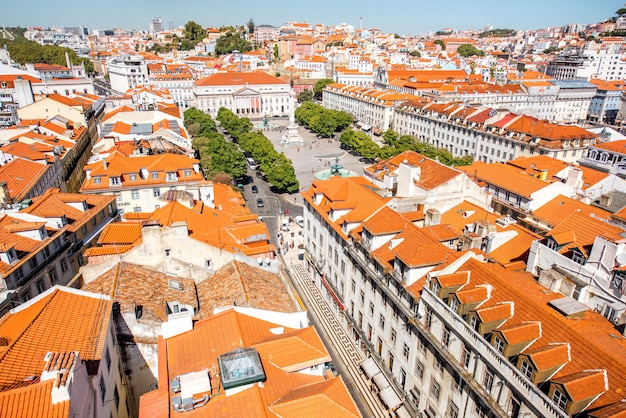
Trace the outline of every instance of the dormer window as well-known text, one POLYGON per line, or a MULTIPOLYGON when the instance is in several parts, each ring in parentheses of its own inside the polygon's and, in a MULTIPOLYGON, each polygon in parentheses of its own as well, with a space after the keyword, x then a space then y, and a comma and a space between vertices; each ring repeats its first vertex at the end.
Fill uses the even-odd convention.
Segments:
POLYGON ((191 176, 191 170, 189 169, 185 169, 184 172, 184 176, 187 177, 191 176))
POLYGON ((151 174, 151 178, 154 179, 158 179, 158 172, 152 172, 151 174))
POLYGON ((119 176, 115 177, 110 177, 110 184, 113 185, 119 185, 121 184, 121 180, 119 176))
POLYGON ((500 353, 502 354, 504 353, 504 349, 505 343, 497 336, 495 336, 493 341, 493 345, 496 350, 500 353))
POLYGON ((166 179, 168 182, 171 181, 176 181, 177 179, 176 172, 167 172, 166 179))
POLYGON ((549 249, 557 251, 557 245, 556 241, 550 238, 549 237, 546 241, 546 245, 549 249))
POLYGON ((129 177, 129 179, 132 181, 136 181, 136 174, 132 173, 134 174, 130 174, 129 177))
POLYGON ((586 257, 582 254, 576 249, 575 249, 573 250, 572 251, 572 255, 571 259, 578 264, 583 265, 585 265, 586 261, 586 257))
POLYGON ((94 177, 93 180, 94 184, 100 184, 101 182, 101 177, 97 176, 98 177, 94 177))
POLYGON ((520 367, 520 369, 521 373, 527 377, 528 379, 532 379, 532 375, 534 371, 534 369, 533 365, 529 362, 525 360, 522 360, 520 367))
POLYGON ((552 396, 552 400, 561 410, 566 411, 568 400, 568 399, 565 393, 561 391, 557 388, 555 388, 552 396))

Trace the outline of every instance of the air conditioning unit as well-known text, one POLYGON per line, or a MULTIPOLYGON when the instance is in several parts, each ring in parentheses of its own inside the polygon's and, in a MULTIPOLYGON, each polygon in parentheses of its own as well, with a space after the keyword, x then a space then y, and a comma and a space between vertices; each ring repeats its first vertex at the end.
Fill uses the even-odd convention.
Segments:
POLYGON ((172 392, 177 393, 181 391, 180 379, 177 377, 170 382, 170 385, 172 392))

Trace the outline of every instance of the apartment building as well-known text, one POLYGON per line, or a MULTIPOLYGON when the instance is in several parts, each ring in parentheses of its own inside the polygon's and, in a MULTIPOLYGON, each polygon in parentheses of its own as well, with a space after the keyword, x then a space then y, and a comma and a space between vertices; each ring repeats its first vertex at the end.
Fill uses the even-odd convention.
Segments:
POLYGON ((369 359, 362 366, 374 389, 381 387, 377 375, 383 375, 400 395, 402 405, 414 416, 479 417, 534 417, 601 416, 614 408, 621 410, 625 344, 611 323, 579 302, 544 288, 528 273, 506 269, 498 263, 486 262, 488 249, 459 250, 442 245, 432 229, 417 227, 409 218, 388 208, 389 200, 380 196, 372 186, 364 187, 361 179, 334 179, 316 182, 304 193, 305 245, 305 265, 333 308, 331 314, 337 316, 369 359))
POLYGON ((622 316, 626 311, 626 287, 623 280, 626 276, 622 273, 624 260, 625 242, 623 237, 625 230, 619 213, 615 215, 616 222, 609 223, 614 217, 604 219, 597 216, 588 216, 581 212, 574 212, 561 221, 541 240, 534 241, 531 247, 528 259, 528 271, 539 277, 539 282, 552 290, 573 298, 606 317, 611 322, 618 324, 623 323, 622 316))
POLYGON ((106 68, 110 78, 110 84, 112 89, 121 93, 137 86, 147 84, 149 80, 149 75, 147 63, 142 56, 132 55, 124 55, 110 58, 106 63, 106 68))
POLYGON ((3 415, 19 418, 51 416, 79 416, 124 418, 134 416, 131 412, 124 369, 112 319, 112 300, 108 295, 85 292, 67 287, 57 285, 32 299, 17 306, 3 316, 0 326, 3 353, 0 364, 0 409, 3 415))
POLYGON ((592 144, 586 149, 580 161, 580 164, 598 170, 618 175, 623 178, 626 177, 626 152, 623 151, 626 144, 626 140, 615 141, 592 144))
POLYGON ((182 64, 158 64, 148 64, 148 82, 155 87, 168 90, 172 97, 176 105, 184 111, 186 109, 192 106, 194 99, 193 91, 194 77, 192 70, 186 65, 182 64))
POLYGON ((85 152, 85 147, 91 143, 88 133, 87 127, 80 123, 75 123, 58 115, 43 121, 22 121, 23 124, 28 123, 26 130, 8 139, 12 143, 0 147, 0 155, 4 155, 5 161, 11 161, 14 156, 38 161, 43 164, 52 165, 53 176, 62 178, 62 184, 53 187, 60 187, 71 193, 77 192, 84 177, 83 168, 89 158, 89 152, 85 152), (45 159, 40 157, 45 155, 45 159))
POLYGON ((49 134, 69 136, 75 143, 67 153, 67 158, 63 167, 65 179, 68 183, 68 190, 75 191, 83 178, 83 168, 89 157, 91 149, 98 139, 98 131, 97 124, 103 114, 105 101, 102 97, 86 94, 76 94, 66 97, 54 94, 50 94, 45 98, 17 110, 17 112, 22 124, 26 124, 30 126, 43 125, 49 134), (86 131, 83 135, 80 131, 83 127, 86 131))
POLYGON ((484 184, 483 188, 493 195, 491 203, 496 212, 516 219, 520 217, 524 217, 559 195, 570 197, 575 196, 574 185, 563 182, 551 182, 544 178, 531 176, 524 172, 518 170, 511 166, 499 164, 489 164, 479 161, 467 166, 457 167, 475 181, 484 184))
POLYGON ((322 103, 325 108, 345 111, 352 114, 362 126, 369 125, 369 128, 362 128, 365 130, 369 130, 375 127, 384 131, 388 129, 392 126, 394 115, 394 108, 399 104, 411 98, 408 94, 376 90, 372 88, 352 86, 334 83, 327 86, 324 90, 322 103))
POLYGON ((623 95, 626 90, 625 80, 607 81, 597 79, 593 79, 589 82, 597 86, 597 91, 595 95, 592 99, 588 114, 588 120, 610 124, 615 124, 620 107, 623 95))
POLYGON ((416 207, 420 207, 424 212, 435 211, 440 214, 466 200, 486 209, 490 207, 492 197, 490 193, 484 190, 466 173, 433 160, 413 151, 406 151, 391 158, 384 160, 365 168, 363 176, 378 187, 390 192, 395 199, 389 206, 400 212, 414 211, 416 207))
POLYGON ((81 194, 115 195, 117 199, 117 206, 127 212, 151 212, 160 207, 163 203, 160 198, 168 192, 176 190, 183 192, 193 189, 196 193, 205 177, 200 169, 199 160, 190 158, 186 156, 168 153, 158 155, 142 156, 138 157, 128 156, 116 151, 101 159, 90 163, 84 166, 86 177, 80 189, 81 194))
POLYGON ((112 138, 115 142, 128 142, 133 143, 140 140, 162 142, 164 150, 168 148, 179 149, 184 153, 193 155, 192 144, 179 111, 174 115, 158 104, 154 110, 136 110, 127 106, 121 106, 111 111, 104 116, 99 126, 100 137, 101 141, 93 148, 102 152, 107 150, 106 144, 110 143, 112 138))
POLYGON ((595 143, 597 136, 577 126, 562 126, 528 116, 490 108, 468 106, 456 103, 438 103, 422 98, 404 103, 395 109, 394 116, 393 129, 399 133, 413 136, 420 141, 431 144, 438 148, 446 148, 456 157, 471 155, 475 161, 494 162, 503 162, 523 156, 546 155, 568 162, 574 162, 582 156, 585 148, 595 143))
POLYGON ((587 43, 584 48, 566 48, 561 55, 549 63, 546 69, 546 74, 558 80, 569 80, 573 79, 588 80, 595 78, 609 81, 612 80, 621 80, 626 78, 626 62, 624 62, 624 55, 621 49, 621 38, 619 43, 610 42, 599 44, 592 42, 587 43))
MULTIPOLYGON (((7 164, 0 166, 0 203, 3 209, 8 208, 19 207, 23 202, 38 196, 50 188, 62 187, 63 183, 61 167, 58 158, 52 156, 52 160, 49 164, 45 156, 40 161, 34 161, 29 158, 16 157, 9 153, 3 156, 12 159, 7 164)), ((15 150, 17 147, 9 147, 15 149, 10 152, 20 152, 15 150)), ((38 158, 30 153, 30 158, 38 158)))
POLYGON ((113 196, 85 196, 76 194, 62 193, 57 189, 48 189, 41 196, 33 198, 29 206, 19 211, 5 211, 0 216, 0 231, 2 246, 0 253, 2 269, 1 276, 2 297, 0 304, 0 311, 5 312, 17 304, 22 303, 56 285, 66 285, 74 279, 80 267, 84 262, 82 256, 83 249, 94 244, 103 227, 117 218, 117 210, 113 196))
POLYGON ((150 213, 126 213, 124 217, 125 222, 108 225, 103 231, 98 241, 98 246, 89 248, 85 253, 90 265, 101 265, 119 260, 120 256, 127 262, 153 266, 161 271, 168 271, 174 274, 180 269, 199 282, 234 259, 261 265, 267 269, 276 270, 279 264, 275 257, 276 247, 270 241, 270 235, 267 225, 247 207, 241 194, 227 185, 217 183, 202 185, 203 201, 199 201, 184 191, 170 191, 162 197, 162 207, 150 213))

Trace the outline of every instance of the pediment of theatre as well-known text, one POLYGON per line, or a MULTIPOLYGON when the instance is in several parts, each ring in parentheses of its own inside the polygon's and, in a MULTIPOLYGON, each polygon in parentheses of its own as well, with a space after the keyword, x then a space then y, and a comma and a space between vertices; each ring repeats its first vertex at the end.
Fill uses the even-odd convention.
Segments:
POLYGON ((259 92, 248 87, 245 87, 235 92, 234 95, 236 97, 247 97, 260 96, 259 92))

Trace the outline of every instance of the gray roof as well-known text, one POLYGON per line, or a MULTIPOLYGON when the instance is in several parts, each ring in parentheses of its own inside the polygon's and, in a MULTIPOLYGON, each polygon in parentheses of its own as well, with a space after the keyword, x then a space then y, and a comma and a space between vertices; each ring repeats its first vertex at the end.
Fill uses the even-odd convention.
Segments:
POLYGON ((597 88, 597 86, 593 84, 583 80, 550 80, 550 83, 555 84, 553 85, 558 86, 561 88, 597 88))

